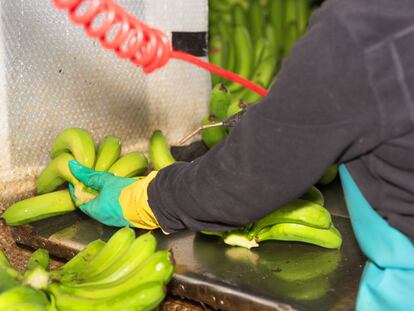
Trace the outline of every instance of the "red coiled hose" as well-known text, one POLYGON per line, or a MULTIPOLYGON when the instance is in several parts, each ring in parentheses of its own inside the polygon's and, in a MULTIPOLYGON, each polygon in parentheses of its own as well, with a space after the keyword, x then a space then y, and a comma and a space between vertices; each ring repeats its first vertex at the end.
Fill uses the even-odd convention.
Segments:
POLYGON ((244 78, 234 73, 204 61, 188 53, 173 50, 171 43, 168 37, 158 29, 151 28, 143 23, 135 17, 131 15, 121 6, 111 0, 53 0, 55 6, 60 9, 64 10, 68 10, 69 19, 74 23, 83 26, 87 35, 92 38, 98 39, 103 47, 113 50, 120 58, 127 59, 136 65, 143 68, 145 73, 150 73, 162 67, 172 58, 179 59, 193 64, 225 78, 240 84, 263 96, 267 95, 267 90, 244 78))

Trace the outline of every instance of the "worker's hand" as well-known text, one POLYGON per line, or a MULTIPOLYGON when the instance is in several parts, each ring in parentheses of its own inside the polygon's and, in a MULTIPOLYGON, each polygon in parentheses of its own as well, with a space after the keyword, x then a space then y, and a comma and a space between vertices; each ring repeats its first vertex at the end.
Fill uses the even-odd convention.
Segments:
MULTIPOLYGON (((116 177, 112 173, 95 171, 84 166, 75 161, 69 161, 69 166, 71 171, 76 178, 87 186, 98 191, 97 197, 91 201, 78 207, 91 217, 107 225, 119 227, 130 226, 146 229, 154 229, 159 227, 158 223, 148 204, 147 188, 152 179, 155 177, 157 172, 154 171, 139 181, 133 178, 116 177)), ((72 185, 70 185, 70 191, 73 198, 76 199, 72 185)))

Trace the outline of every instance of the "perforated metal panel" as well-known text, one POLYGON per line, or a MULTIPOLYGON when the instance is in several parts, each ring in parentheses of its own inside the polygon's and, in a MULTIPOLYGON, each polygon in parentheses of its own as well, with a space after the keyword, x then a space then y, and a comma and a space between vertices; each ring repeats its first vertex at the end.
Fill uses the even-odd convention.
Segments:
MULTIPOLYGON (((152 131, 159 128, 165 132, 172 145, 197 125, 207 110, 210 80, 209 74, 191 65, 178 61, 172 61, 164 68, 148 76, 129 62, 118 59, 114 54, 101 48, 99 43, 86 37, 81 27, 75 26, 69 22, 66 13, 55 9, 50 0, 39 1, 25 0, 1 0, 0 5, 0 190, 2 197, 10 186, 10 181, 26 180, 18 183, 20 188, 48 162, 51 142, 58 132, 67 127, 82 127, 90 130, 97 141, 107 134, 117 135, 123 140, 123 151, 136 150, 145 151, 152 131)), ((149 25, 159 28, 170 35, 172 31, 202 32, 207 30, 207 0, 119 0, 118 2, 149 25)))

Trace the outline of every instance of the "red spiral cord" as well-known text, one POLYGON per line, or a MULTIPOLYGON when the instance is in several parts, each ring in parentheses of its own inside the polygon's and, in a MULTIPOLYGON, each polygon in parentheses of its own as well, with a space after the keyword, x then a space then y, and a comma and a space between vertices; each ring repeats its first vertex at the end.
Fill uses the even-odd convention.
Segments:
POLYGON ((234 82, 238 83, 262 96, 267 95, 267 90, 244 78, 234 73, 200 59, 190 54, 180 51, 174 51, 168 37, 158 29, 151 28, 143 23, 135 17, 131 15, 121 6, 111 0, 53 0, 54 5, 59 9, 68 10, 69 19, 74 23, 83 26, 87 35, 92 38, 99 39, 102 46, 108 49, 114 50, 118 57, 129 60, 136 65, 143 68, 145 73, 150 73, 157 69, 162 68, 171 59, 179 59, 193 64, 234 82), (99 22, 99 25, 94 25, 94 21, 99 22))

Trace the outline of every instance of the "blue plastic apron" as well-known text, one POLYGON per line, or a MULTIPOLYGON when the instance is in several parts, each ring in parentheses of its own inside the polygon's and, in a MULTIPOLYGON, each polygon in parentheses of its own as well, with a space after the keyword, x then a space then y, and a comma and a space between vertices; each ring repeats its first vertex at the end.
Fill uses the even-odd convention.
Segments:
POLYGON ((410 239, 399 231, 392 227, 377 213, 373 209, 362 194, 345 166, 341 165, 339 170, 346 201, 355 235, 360 247, 369 260, 364 269, 359 289, 356 307, 356 311, 373 311, 390 310, 394 311, 405 310, 414 310, 414 246, 410 239))

